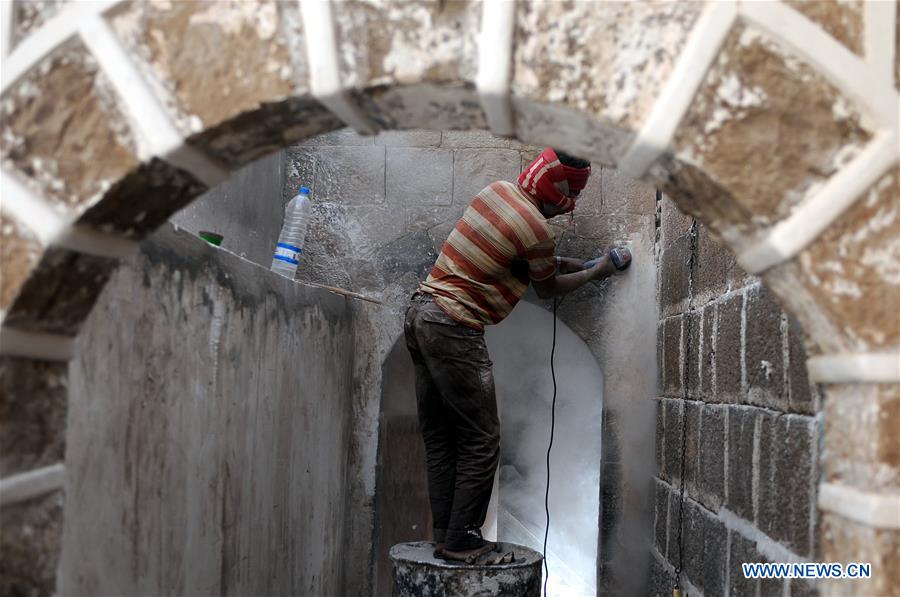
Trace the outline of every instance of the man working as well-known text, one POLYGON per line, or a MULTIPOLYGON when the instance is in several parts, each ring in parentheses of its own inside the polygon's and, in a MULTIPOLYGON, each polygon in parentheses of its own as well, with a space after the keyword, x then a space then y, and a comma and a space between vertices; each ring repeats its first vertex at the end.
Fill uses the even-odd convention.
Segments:
MULTIPOLYGON (((626 249, 615 249, 586 269, 580 260, 554 256, 555 242, 548 219, 571 211, 590 174, 590 163, 546 148, 518 178, 518 184, 502 181, 493 183, 476 195, 444 244, 433 269, 412 298, 405 319, 405 339, 414 363, 419 424, 425 442, 429 492, 438 558, 471 562, 495 548, 481 537, 500 453, 500 436, 492 368, 484 338, 484 326, 502 322, 532 283, 539 298, 549 298, 569 293, 590 281, 601 279, 629 266, 631 257, 626 249)), ((492 563, 483 556, 481 563, 492 563)))

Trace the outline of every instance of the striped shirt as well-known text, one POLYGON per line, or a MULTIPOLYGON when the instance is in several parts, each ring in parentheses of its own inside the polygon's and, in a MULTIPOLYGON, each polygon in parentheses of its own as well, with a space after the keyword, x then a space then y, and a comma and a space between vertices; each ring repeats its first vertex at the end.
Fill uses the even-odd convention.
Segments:
POLYGON ((541 214, 535 201, 527 196, 516 184, 508 182, 494 182, 476 195, 447 239, 435 264, 426 280, 420 284, 419 291, 433 295, 435 303, 456 321, 469 327, 480 329, 485 325, 499 323, 507 316, 528 288, 529 280, 542 281, 555 274, 555 239, 546 218, 541 214))

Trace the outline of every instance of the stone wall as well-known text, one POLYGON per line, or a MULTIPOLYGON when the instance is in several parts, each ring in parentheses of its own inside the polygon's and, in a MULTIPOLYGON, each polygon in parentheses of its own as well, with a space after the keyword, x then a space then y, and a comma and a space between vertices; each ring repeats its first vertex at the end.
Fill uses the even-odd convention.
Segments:
POLYGON ((816 592, 814 586, 798 581, 743 579, 740 563, 818 561, 821 555, 816 493, 819 474, 820 396, 807 377, 804 346, 797 321, 783 312, 757 278, 747 275, 704 227, 678 212, 668 197, 660 200, 659 269, 659 324, 657 336, 660 379, 657 406, 657 473, 654 482, 654 590, 657 595, 671 595, 672 571, 683 560, 683 583, 706 595, 737 594, 775 594, 805 595, 816 592), (682 548, 679 544, 679 516, 683 516, 682 548), (683 476, 685 497, 682 515, 680 495, 683 476))
POLYGON ((78 357, 70 363, 64 536, 57 590, 65 595, 249 595, 342 595, 350 424, 350 376, 354 345, 351 308, 343 297, 300 285, 190 235, 167 227, 143 243, 139 253, 119 266, 79 338, 78 357))

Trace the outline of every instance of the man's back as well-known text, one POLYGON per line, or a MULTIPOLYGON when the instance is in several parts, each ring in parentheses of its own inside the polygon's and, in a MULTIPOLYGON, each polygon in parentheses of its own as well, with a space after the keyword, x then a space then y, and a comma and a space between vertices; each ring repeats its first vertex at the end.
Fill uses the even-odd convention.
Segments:
POLYGON ((476 195, 443 246, 441 253, 426 281, 421 284, 420 290, 434 295, 436 303, 455 320, 467 326, 479 329, 486 324, 496 324, 506 317, 527 289, 529 280, 541 280, 553 275, 555 270, 554 255, 555 244, 551 228, 535 203, 513 182, 494 182, 476 195))

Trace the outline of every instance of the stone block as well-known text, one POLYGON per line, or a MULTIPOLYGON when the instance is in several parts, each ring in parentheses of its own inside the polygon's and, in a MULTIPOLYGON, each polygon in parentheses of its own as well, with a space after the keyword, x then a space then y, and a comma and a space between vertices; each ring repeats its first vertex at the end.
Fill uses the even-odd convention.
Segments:
POLYGON ((817 442, 817 429, 814 418, 798 415, 786 415, 776 416, 764 410, 759 416, 759 461, 758 484, 756 491, 758 495, 757 526, 768 535, 803 556, 811 555, 812 549, 811 537, 812 515, 815 510, 815 486, 817 479, 814 448, 817 442))
POLYGON ((81 43, 73 42, 47 57, 4 92, 0 113, 1 130, 0 158, 5 166, 20 175, 27 186, 49 201, 62 212, 81 211, 102 196, 107 188, 138 165, 136 144, 125 116, 117 106, 111 84, 81 43))
POLYGON ((43 247, 38 239, 31 230, 17 220, 9 217, 5 214, 0 214, 0 270, 3 274, 0 280, 0 309, 8 309, 22 285, 25 283, 32 269, 40 258, 43 247))
POLYGON ((63 459, 65 447, 67 400, 66 384, 67 364, 12 357, 0 357, 0 478, 33 469, 55 464, 63 459))
POLYGON ((838 579, 821 581, 820 588, 823 594, 846 596, 869 595, 897 595, 900 591, 900 532, 896 529, 880 529, 856 522, 832 513, 825 512, 823 516, 823 526, 822 537, 825 561, 846 563, 857 562, 871 563, 872 577, 867 579, 838 579))
POLYGON ((727 550, 727 528, 714 515, 688 498, 684 504, 684 571, 692 583, 705 594, 710 595, 722 594, 725 586, 725 557, 714 557, 713 554, 725 554, 727 550))
POLYGON ((729 595, 736 597, 754 595, 758 594, 759 579, 753 579, 745 578, 741 567, 742 563, 763 562, 767 561, 757 550, 755 542, 748 539, 736 532, 729 530, 730 540, 729 560, 730 564, 728 571, 729 585, 729 595))
MULTIPOLYGON (((498 149, 459 149, 454 152, 452 160, 452 202, 457 205, 468 205, 477 193, 495 181, 515 181, 519 173, 519 157, 518 152, 512 150, 498 149)), ((392 153, 389 157, 393 159, 392 153)))
POLYGON ((89 313, 99 295, 117 264, 117 260, 78 253, 56 247, 47 250, 20 291, 5 317, 4 324, 22 329, 74 336, 89 313))
POLYGON ((660 216, 660 242, 663 249, 669 248, 676 240, 689 233, 691 226, 692 218, 679 210, 675 202, 663 193, 660 207, 661 211, 660 216))
POLYGON ((699 501, 713 511, 718 511, 725 499, 726 445, 726 422, 728 415, 728 407, 721 405, 703 405, 700 416, 699 441, 700 446, 698 471, 699 501))
POLYGON ((661 370, 663 395, 668 397, 679 398, 683 397, 682 377, 683 373, 681 361, 682 343, 682 316, 666 318, 662 324, 662 333, 658 340, 662 347, 663 358, 661 370))
POLYGON ((25 502, 11 505, 6 503, 0 513, 0 594, 13 596, 24 595, 56 595, 56 577, 62 539, 64 495, 59 491, 25 502))
POLYGON ((665 442, 666 438, 665 427, 665 401, 660 399, 654 399, 655 413, 655 456, 656 474, 661 477, 664 466, 665 458, 665 442))
POLYGON ((811 2, 800 0, 787 0, 786 3, 799 12, 822 27, 827 33, 843 44, 851 51, 863 57, 863 34, 864 26, 863 8, 861 3, 823 2, 811 2))
POLYGON ((900 245, 900 237, 897 233, 897 223, 900 218, 900 204, 897 200, 897 190, 900 183, 900 168, 895 168, 878 181, 804 251, 798 256, 796 269, 802 285, 824 311, 827 317, 839 331, 844 344, 850 344, 850 350, 869 351, 896 346, 900 340, 900 290, 896 275, 896 258, 900 245))
POLYGON ((716 393, 720 400, 731 402, 740 401, 743 397, 743 391, 742 370, 743 366, 742 353, 742 315, 744 298, 742 293, 737 293, 726 298, 716 304, 715 359, 715 367, 716 393))
POLYGON ((765 287, 757 286, 749 289, 746 294, 745 303, 745 360, 748 403, 783 411, 787 410, 788 400, 784 366, 784 354, 782 332, 782 311, 765 287))
POLYGON ((113 232, 135 240, 143 239, 164 223, 173 215, 205 191, 207 187, 185 171, 175 168, 161 160, 155 158, 138 167, 116 183, 107 191, 103 201, 92 206, 79 218, 78 223, 107 232, 113 232))
POLYGON ((714 229, 720 231, 747 221, 750 213, 756 226, 766 226, 781 220, 856 154, 870 138, 853 103, 812 67, 767 34, 748 25, 738 24, 731 30, 674 137, 675 156, 684 156, 714 185, 722 188, 721 194, 707 199, 721 204, 712 209, 699 208, 714 229), (763 176, 747 176, 747 172, 768 173, 763 176))
MULTIPOLYGON (((276 104, 292 96, 307 93, 308 70, 306 63, 303 32, 297 7, 271 0, 259 0, 253 3, 237 2, 212 5, 203 3, 127 3, 115 12, 111 21, 117 35, 127 47, 141 69, 152 82, 151 86, 159 99, 172 113, 178 127, 185 136, 212 128, 268 104, 276 104)), ((216 136, 206 135, 198 140, 204 148, 215 149, 219 157, 229 162, 249 161, 260 155, 249 157, 225 148, 242 129, 254 128, 259 122, 255 119, 237 127, 227 127, 216 136)), ((316 115, 327 121, 328 126, 316 127, 309 134, 339 127, 340 123, 315 101, 309 101, 303 106, 291 106, 299 113, 290 118, 295 126, 308 126, 306 117, 316 115)), ((298 135, 292 140, 297 141, 309 135, 298 135)))
POLYGON ((664 557, 668 557, 668 541, 670 493, 666 484, 657 480, 654 484, 655 489, 654 498, 654 544, 659 553, 664 557))
POLYGON ((695 304, 702 304, 722 294, 741 287, 746 275, 737 264, 733 254, 727 247, 712 237, 708 228, 704 226, 697 226, 697 249, 692 290, 695 304))
POLYGON ((655 557, 651 556, 650 561, 650 576, 648 588, 648 595, 651 597, 671 597, 675 579, 673 574, 655 557))
POLYGON ((597 118, 605 119, 626 130, 638 130, 666 81, 700 11, 700 6, 686 4, 652 5, 648 4, 556 3, 519 4, 516 16, 513 95, 544 103, 562 103, 597 118), (571 51, 571 39, 593 40, 576 54, 571 51))
POLYGON ((374 141, 376 145, 381 145, 395 147, 437 147, 441 145, 442 131, 438 130, 394 130, 392 131, 382 131, 376 135, 374 141))
MULTIPOLYGON (((684 481, 686 494, 699 502, 699 492, 700 460, 701 450, 706 441, 701 435, 701 403, 690 401, 685 401, 685 409, 684 430, 686 434, 684 441, 684 481)), ((682 452, 680 444, 674 458, 679 468, 682 452)), ((680 472, 675 475, 680 479, 680 472)))
POLYGON ((816 409, 815 400, 817 390, 810 381, 806 364, 807 354, 803 339, 804 333, 795 317, 788 315, 788 324, 786 332, 788 337, 787 348, 788 352, 787 357, 788 366, 787 377, 789 400, 789 411, 807 414, 815 414, 816 409))
POLYGON ((725 500, 726 507, 747 521, 754 521, 754 488, 753 484, 755 461, 754 455, 758 410, 747 407, 727 406, 728 459, 725 500))
POLYGON ((659 271, 659 291, 660 311, 661 315, 669 315, 683 311, 689 295, 690 271, 689 261, 690 257, 690 235, 684 235, 673 242, 670 247, 661 253, 659 271))
POLYGON ((385 171, 385 147, 363 147, 341 146, 316 153, 314 190, 316 194, 316 202, 332 202, 345 205, 367 205, 384 203, 386 186, 385 171))
POLYGON ((387 152, 387 164, 385 178, 385 187, 388 204, 393 206, 422 205, 450 205, 453 195, 453 152, 445 149, 419 148, 402 148, 388 147, 387 152))
POLYGON ((677 481, 680 477, 680 467, 682 451, 682 409, 684 405, 684 400, 661 400, 664 410, 665 429, 664 450, 664 460, 661 477, 675 486, 677 481))
POLYGON ((788 581, 788 597, 818 597, 819 592, 814 582, 800 579, 792 579, 788 581))
POLYGON ((700 370, 699 374, 700 382, 698 395, 701 400, 708 401, 720 401, 721 399, 716 392, 714 382, 716 352, 715 339, 716 305, 708 305, 702 309, 701 334, 701 339, 698 351, 699 365, 700 370))
POLYGON ((822 460, 827 481, 842 483, 864 491, 881 492, 896 492, 900 485, 900 434, 896 433, 900 425, 900 385, 839 385, 829 386, 828 400, 824 401, 824 452, 822 460))
POLYGON ((702 394, 701 385, 701 369, 704 359, 701 337, 703 324, 702 320, 703 312, 697 310, 688 312, 683 315, 684 327, 683 334, 685 338, 683 349, 683 357, 686 374, 685 383, 687 387, 688 397, 695 400, 701 399, 702 394))
POLYGON ((399 2, 377 3, 353 0, 335 5, 334 14, 341 80, 350 87, 391 86, 423 78, 433 82, 467 80, 473 81, 477 71, 477 35, 480 30, 481 11, 477 3, 466 0, 445 5, 426 2, 399 2))
POLYGON ((633 179, 620 170, 614 168, 604 167, 600 173, 602 196, 602 212, 607 213, 648 215, 654 214, 656 209, 656 187, 649 183, 633 179))

